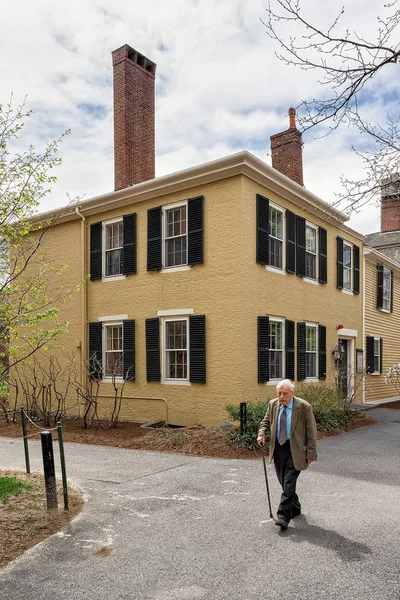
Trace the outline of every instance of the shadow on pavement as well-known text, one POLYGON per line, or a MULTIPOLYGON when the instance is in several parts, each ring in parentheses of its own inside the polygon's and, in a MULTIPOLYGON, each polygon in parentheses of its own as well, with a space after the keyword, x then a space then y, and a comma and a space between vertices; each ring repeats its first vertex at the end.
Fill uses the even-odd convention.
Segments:
POLYGON ((372 550, 366 545, 349 539, 332 530, 309 524, 304 516, 304 514, 296 518, 296 527, 290 526, 288 530, 279 534, 283 537, 288 537, 292 542, 300 543, 305 541, 311 544, 332 550, 336 552, 341 560, 348 562, 356 562, 364 560, 368 554, 372 554, 372 550))

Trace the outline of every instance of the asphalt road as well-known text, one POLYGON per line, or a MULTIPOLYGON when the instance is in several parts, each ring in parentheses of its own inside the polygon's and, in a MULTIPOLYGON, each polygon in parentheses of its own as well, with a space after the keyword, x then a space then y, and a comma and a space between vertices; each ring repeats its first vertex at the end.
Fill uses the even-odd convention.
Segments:
MULTIPOLYGON (((70 482, 85 492, 88 501, 82 514, 64 530, 35 547, 0 573, 0 600, 126 600, 253 600, 326 600, 400 600, 400 493, 400 411, 380 408, 368 413, 381 421, 375 426, 324 440, 319 443, 319 460, 299 476, 298 487, 304 514, 292 521, 287 532, 281 532, 269 518, 262 461, 233 461, 72 444, 66 444, 67 469, 70 482)), ((24 455, 21 441, 0 437, 0 468, 24 469, 24 455)), ((39 442, 30 442, 32 471, 42 470, 39 442)), ((279 489, 272 467, 267 467, 274 510, 279 499, 279 489)))

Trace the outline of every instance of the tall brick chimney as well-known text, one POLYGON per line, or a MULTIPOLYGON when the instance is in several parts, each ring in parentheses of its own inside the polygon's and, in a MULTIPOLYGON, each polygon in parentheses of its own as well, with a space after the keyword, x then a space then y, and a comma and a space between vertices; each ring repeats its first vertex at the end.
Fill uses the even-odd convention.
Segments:
POLYGON ((114 93, 114 158, 115 190, 123 189, 131 185, 155 178, 155 82, 156 64, 148 59, 128 45, 124 45, 112 52, 114 93))
POLYGON ((289 129, 280 133, 270 136, 271 143, 272 167, 302 186, 304 185, 303 180, 302 149, 302 134, 296 127, 295 118, 296 112, 294 108, 289 108, 289 129))
POLYGON ((395 173, 381 181, 381 232, 388 232, 400 230, 400 173, 395 173))

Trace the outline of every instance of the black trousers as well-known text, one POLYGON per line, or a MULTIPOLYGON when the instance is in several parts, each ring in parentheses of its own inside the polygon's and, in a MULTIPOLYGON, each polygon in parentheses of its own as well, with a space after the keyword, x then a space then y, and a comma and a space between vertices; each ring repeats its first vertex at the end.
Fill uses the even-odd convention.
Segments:
POLYGON ((288 439, 282 446, 276 441, 274 452, 274 463, 277 476, 283 491, 277 513, 278 518, 288 523, 292 517, 292 511, 297 512, 301 511, 301 505, 296 490, 297 479, 300 473, 294 467, 290 450, 290 443, 288 439))

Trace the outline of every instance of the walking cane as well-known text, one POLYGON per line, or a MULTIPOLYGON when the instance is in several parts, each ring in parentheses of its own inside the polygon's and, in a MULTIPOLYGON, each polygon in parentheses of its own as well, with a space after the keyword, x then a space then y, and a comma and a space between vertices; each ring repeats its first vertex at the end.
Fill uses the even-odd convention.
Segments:
POLYGON ((265 477, 267 492, 268 501, 270 518, 273 519, 274 519, 272 512, 271 505, 270 495, 269 488, 266 465, 265 456, 263 456, 263 462, 265 477))

